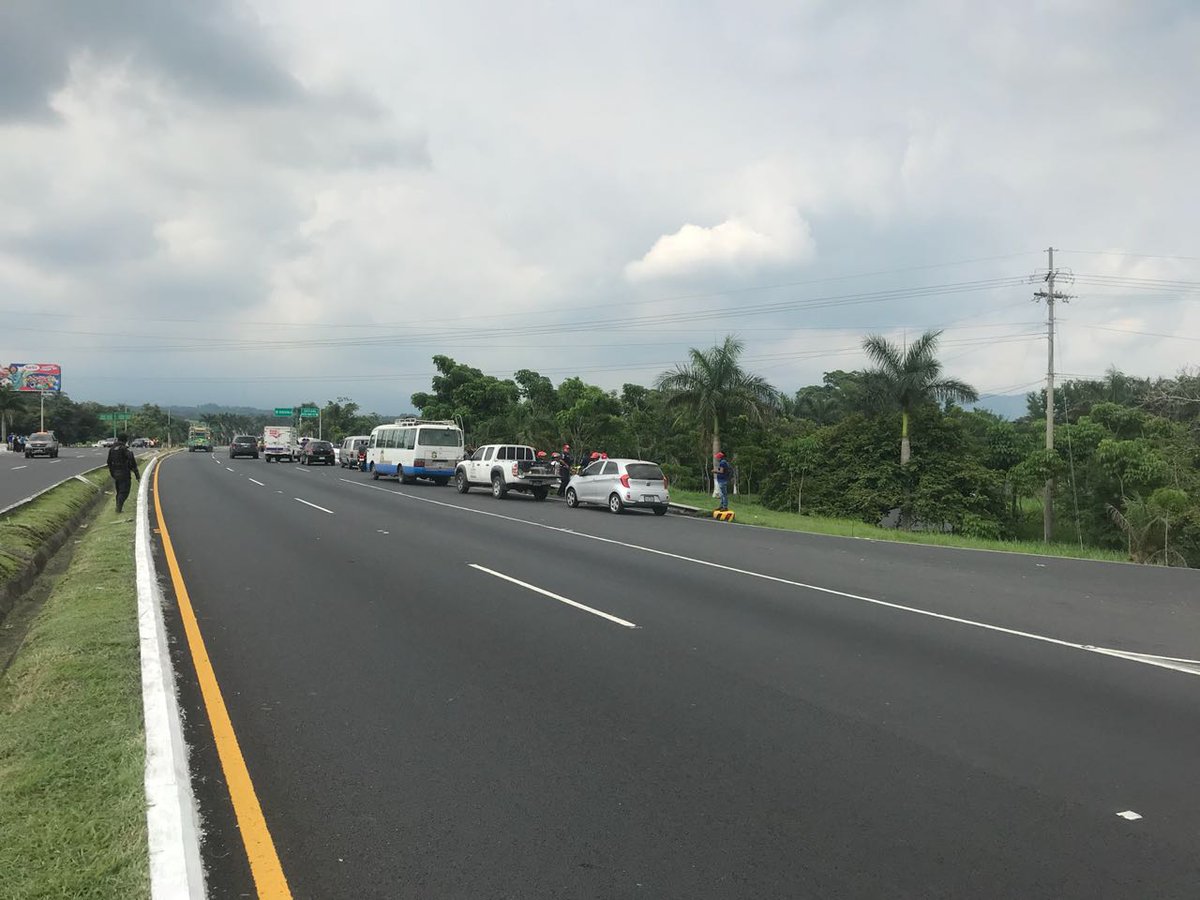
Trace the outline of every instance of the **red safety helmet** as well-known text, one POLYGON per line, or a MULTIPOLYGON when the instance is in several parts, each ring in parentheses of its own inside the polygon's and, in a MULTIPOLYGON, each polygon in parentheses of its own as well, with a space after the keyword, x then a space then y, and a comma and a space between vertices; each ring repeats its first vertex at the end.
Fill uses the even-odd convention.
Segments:
POLYGON ((599 456, 603 459, 607 459, 609 457, 608 456, 606 452, 602 452, 599 456))
POLYGON ((723 459, 726 455, 722 452, 718 451, 715 455, 717 459, 723 459))
POLYGON ((538 450, 536 454, 538 458, 543 458, 547 456, 547 455, 546 451, 542 450, 538 450))

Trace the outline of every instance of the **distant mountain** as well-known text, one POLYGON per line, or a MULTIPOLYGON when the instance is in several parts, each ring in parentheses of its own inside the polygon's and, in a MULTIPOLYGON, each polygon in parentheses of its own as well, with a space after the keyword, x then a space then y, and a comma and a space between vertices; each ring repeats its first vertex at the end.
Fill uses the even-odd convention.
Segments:
POLYGON ((1004 395, 986 396, 976 403, 972 404, 967 404, 967 408, 977 408, 987 410, 1005 419, 1012 420, 1028 415, 1027 403, 1025 394, 1017 395, 1004 395))

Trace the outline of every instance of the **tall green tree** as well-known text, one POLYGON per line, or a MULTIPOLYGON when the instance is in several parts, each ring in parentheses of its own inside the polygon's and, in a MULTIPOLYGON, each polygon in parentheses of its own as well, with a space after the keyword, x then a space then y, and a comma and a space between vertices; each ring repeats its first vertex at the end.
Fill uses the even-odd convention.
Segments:
POLYGON ((917 407, 930 402, 968 402, 978 400, 978 395, 974 388, 962 381, 942 377, 942 365, 935 355, 941 330, 926 332, 910 345, 902 348, 877 335, 868 335, 862 346, 876 367, 871 373, 874 390, 879 391, 881 398, 901 411, 901 442, 900 465, 907 465, 911 457, 909 426, 912 413, 917 407))
POLYGON ((710 437, 713 457, 721 448, 721 435, 732 416, 742 415, 759 422, 780 407, 780 393, 763 378, 745 371, 738 362, 745 345, 733 336, 727 336, 722 344, 706 350, 689 349, 689 361, 659 375, 655 386, 668 395, 669 402, 695 414, 700 423, 704 439, 710 437))

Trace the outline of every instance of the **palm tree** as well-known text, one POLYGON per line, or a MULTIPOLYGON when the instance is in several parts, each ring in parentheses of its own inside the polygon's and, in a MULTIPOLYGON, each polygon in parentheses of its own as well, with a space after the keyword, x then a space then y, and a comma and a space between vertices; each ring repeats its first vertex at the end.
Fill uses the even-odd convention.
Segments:
POLYGON ((909 439, 909 420, 914 409, 923 404, 933 401, 971 402, 979 398, 974 388, 961 381, 941 377, 942 366, 935 356, 936 346, 942 331, 926 331, 912 344, 902 349, 878 335, 869 335, 862 345, 869 359, 878 367, 870 373, 874 386, 890 404, 900 409, 902 428, 900 461, 902 466, 907 465, 911 455, 909 439))
POLYGON ((694 413, 700 421, 703 436, 711 437, 713 458, 721 448, 720 437, 723 427, 731 417, 742 414, 759 421, 780 406, 780 394, 761 377, 744 372, 738 361, 744 347, 743 342, 728 335, 722 344, 703 351, 693 348, 689 350, 689 361, 661 374, 656 381, 656 388, 668 395, 668 400, 694 413))

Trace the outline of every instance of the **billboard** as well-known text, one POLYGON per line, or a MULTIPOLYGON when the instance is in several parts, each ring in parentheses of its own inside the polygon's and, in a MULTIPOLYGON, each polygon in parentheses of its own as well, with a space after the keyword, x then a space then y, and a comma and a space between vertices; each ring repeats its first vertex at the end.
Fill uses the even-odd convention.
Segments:
POLYGON ((61 392, 61 367, 57 364, 33 363, 12 363, 6 367, 0 366, 0 388, 7 387, 20 392, 61 392))

